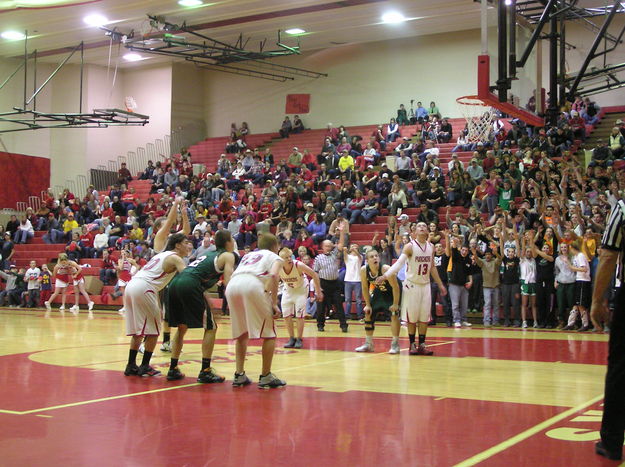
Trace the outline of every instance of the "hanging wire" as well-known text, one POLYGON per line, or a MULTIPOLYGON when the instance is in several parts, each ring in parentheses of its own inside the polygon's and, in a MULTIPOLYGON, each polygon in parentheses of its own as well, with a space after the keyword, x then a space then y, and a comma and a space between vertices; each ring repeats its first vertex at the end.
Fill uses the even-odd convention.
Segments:
MULTIPOLYGON (((109 83, 110 73, 111 60, 112 52, 113 40, 111 35, 110 41, 108 57, 107 70, 106 83, 108 84, 109 83)), ((106 106, 110 108, 110 98, 112 94, 112 89, 109 94, 109 95, 106 106)))
POLYGON ((121 52, 121 43, 118 43, 117 57, 116 58, 114 74, 113 73, 113 78, 110 90, 108 100, 109 105, 110 107, 110 102, 112 98, 113 91, 116 83, 116 80, 121 52))

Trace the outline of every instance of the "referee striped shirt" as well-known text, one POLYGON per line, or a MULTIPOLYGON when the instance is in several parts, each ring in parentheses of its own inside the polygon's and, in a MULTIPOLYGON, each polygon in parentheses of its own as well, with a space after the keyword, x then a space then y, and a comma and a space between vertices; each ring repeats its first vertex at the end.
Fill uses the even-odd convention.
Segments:
POLYGON ((328 254, 321 253, 315 257, 314 264, 314 271, 319 274, 320 279, 327 280, 334 280, 338 279, 339 269, 338 251, 336 248, 328 254))
POLYGON ((625 202, 621 199, 611 211, 603 237, 602 242, 602 247, 607 249, 619 251, 623 250, 623 230, 625 219, 625 202))
POLYGON ((623 241, 623 229, 625 226, 625 203, 623 200, 619 200, 613 208, 609 216, 605 232, 604 233, 602 241, 602 248, 621 252, 620 259, 621 263, 620 272, 618 276, 622 282, 625 278, 623 276, 624 270, 623 263, 625 260, 625 254, 623 254, 624 247, 625 245, 623 241))

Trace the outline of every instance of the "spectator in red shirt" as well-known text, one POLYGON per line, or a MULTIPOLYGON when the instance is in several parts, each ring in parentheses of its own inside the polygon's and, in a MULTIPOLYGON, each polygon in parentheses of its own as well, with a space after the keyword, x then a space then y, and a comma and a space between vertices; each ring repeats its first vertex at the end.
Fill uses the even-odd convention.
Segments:
POLYGON ((94 258, 95 256, 94 240, 95 234, 91 231, 89 231, 86 225, 82 225, 82 232, 80 236, 80 242, 82 246, 81 255, 82 258, 94 258))
POLYGON ((130 172, 127 167, 126 163, 121 163, 121 167, 118 171, 118 183, 121 184, 125 184, 133 179, 130 172))
POLYGON ((103 259, 102 265, 100 271, 100 279, 104 285, 109 285, 115 280, 116 276, 116 262, 111 258, 108 250, 103 250, 102 261, 103 259))
POLYGON ((237 243, 240 249, 250 246, 256 241, 256 225, 253 218, 249 213, 245 217, 244 222, 241 224, 237 238, 237 243))

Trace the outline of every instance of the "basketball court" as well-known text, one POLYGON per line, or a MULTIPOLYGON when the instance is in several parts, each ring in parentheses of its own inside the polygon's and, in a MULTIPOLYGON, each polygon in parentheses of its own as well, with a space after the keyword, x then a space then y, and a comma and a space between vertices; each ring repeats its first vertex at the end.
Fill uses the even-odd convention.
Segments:
MULTIPOLYGON (((224 384, 200 385, 194 381, 201 363, 201 335, 192 329, 179 363, 187 378, 170 384, 164 377, 144 378, 123 376, 128 346, 121 317, 111 312, 96 312, 95 319, 54 312, 46 319, 43 312, 5 308, 0 312, 4 325, 0 331, 3 396, 0 406, 0 444, 4 465, 35 465, 48 458, 67 465, 448 465, 616 465, 593 453, 593 442, 598 440, 607 347, 606 335, 479 328, 457 330, 439 326, 430 329, 427 341, 436 354, 432 357, 409 356, 406 332, 402 330, 401 355, 389 355, 390 328, 382 324, 376 328, 375 353, 360 354, 353 351, 365 337, 362 325, 352 323, 349 334, 338 333, 338 325, 332 320, 324 333, 318 333, 312 321, 305 328, 304 349, 280 349, 287 340, 283 320, 278 321, 278 350, 274 362, 275 373, 289 383, 284 389, 265 391, 255 387, 233 388, 234 350, 227 318, 220 318, 213 367, 228 378, 224 384)), ((252 341, 248 353, 248 373, 255 382, 260 369, 260 343, 252 341)), ((157 350, 153 359, 154 366, 166 372, 170 355, 157 350)))

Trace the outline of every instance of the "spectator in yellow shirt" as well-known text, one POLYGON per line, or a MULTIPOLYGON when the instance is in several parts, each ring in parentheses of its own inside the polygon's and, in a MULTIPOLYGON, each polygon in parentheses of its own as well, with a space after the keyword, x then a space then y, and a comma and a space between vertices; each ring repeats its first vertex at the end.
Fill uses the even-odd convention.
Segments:
POLYGON ((348 151, 343 151, 338 163, 338 166, 341 173, 347 175, 351 179, 351 173, 354 169, 354 161, 353 157, 349 155, 348 151))
POLYGON ((67 217, 63 224, 63 229, 65 240, 68 241, 71 239, 73 229, 78 229, 80 224, 74 219, 74 215, 71 211, 67 216, 67 217))

